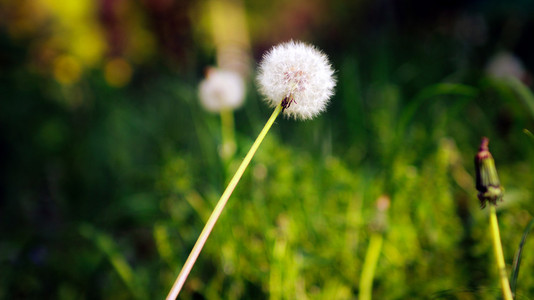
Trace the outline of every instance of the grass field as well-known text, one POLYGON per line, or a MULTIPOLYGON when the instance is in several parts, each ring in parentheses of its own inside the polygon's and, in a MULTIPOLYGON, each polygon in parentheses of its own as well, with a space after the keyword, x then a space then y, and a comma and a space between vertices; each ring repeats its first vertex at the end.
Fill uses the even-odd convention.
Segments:
MULTIPOLYGON (((533 218, 532 193, 534 154, 534 97, 531 90, 532 51, 532 4, 514 1, 504 10, 493 2, 441 9, 420 4, 426 15, 402 1, 391 13, 380 13, 383 4, 355 4, 345 8, 342 1, 314 1, 308 14, 331 25, 308 24, 304 33, 290 26, 283 32, 278 23, 265 30, 271 10, 261 11, 269 5, 244 1, 245 12, 250 23, 251 76, 246 77, 245 105, 232 112, 235 154, 222 156, 221 115, 204 111, 198 100, 198 86, 205 68, 216 63, 216 48, 194 18, 203 10, 190 0, 174 6, 175 15, 156 18, 150 5, 135 1, 120 20, 127 37, 152 36, 152 48, 143 52, 130 44, 121 53, 123 59, 109 66, 109 48, 93 66, 79 58, 80 74, 69 58, 84 57, 74 48, 61 48, 66 58, 48 66, 42 53, 35 54, 45 35, 53 35, 57 27, 36 28, 27 34, 11 13, 0 25, 0 299, 164 299, 223 190, 272 112, 257 91, 254 68, 267 48, 290 38, 315 44, 330 57, 338 84, 326 112, 307 122, 278 117, 238 185, 185 284, 179 299, 370 299, 498 299, 502 296, 492 248, 488 209, 479 209, 473 160, 483 136, 487 137, 505 193, 497 212, 508 276, 522 237, 533 218), (489 62, 504 50, 522 59, 524 77, 495 75, 487 71, 489 62), (175 45, 163 29, 165 20, 189 20, 176 28, 175 45), (148 25, 142 30, 132 24, 140 18, 148 25), (476 30, 483 30, 484 40, 477 40, 476 30), (518 24, 506 22, 523 15, 518 24), (184 17, 179 12, 184 7, 189 13, 184 17)), ((526 237, 514 299, 534 299, 534 262, 532 237, 526 237)), ((298 18, 300 1, 282 13, 298 18)), ((23 11, 22 4, 4 3, 0 9, 23 11)), ((79 31, 71 30, 72 37, 61 36, 73 41, 79 31)), ((51 17, 63 15, 51 9, 51 17)))

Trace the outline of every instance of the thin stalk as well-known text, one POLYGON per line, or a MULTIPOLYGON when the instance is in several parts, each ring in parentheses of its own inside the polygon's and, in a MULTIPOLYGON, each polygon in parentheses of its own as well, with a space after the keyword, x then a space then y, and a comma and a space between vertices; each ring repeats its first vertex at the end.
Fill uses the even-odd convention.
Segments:
POLYGON ((359 295, 358 299, 363 300, 370 300, 372 297, 372 288, 374 276, 375 271, 378 260, 383 242, 383 237, 381 233, 373 233, 371 236, 368 249, 365 258, 362 270, 362 274, 360 279, 359 290, 359 295))
POLYGON ((208 238, 214 226, 221 214, 228 200, 261 143, 282 109, 281 103, 276 108, 253 144, 225 190, 219 200, 208 220, 194 246, 181 271, 173 285, 166 299, 168 300, 172 300, 176 299, 204 245, 208 238))
POLYGON ((231 159, 235 152, 236 148, 235 136, 234 127, 234 116, 232 110, 224 110, 220 112, 221 125, 222 147, 220 153, 221 156, 227 163, 229 159, 231 159))
POLYGON ((523 250, 526 240, 530 232, 534 226, 534 219, 532 219, 526 227, 523 233, 523 235, 514 259, 512 270, 512 276, 511 274, 510 284, 513 296, 514 295, 515 296, 516 289, 517 285, 517 281, 520 267, 523 250))
POLYGON ((490 205, 490 216, 491 232, 493 239, 493 245, 497 266, 499 271, 500 281, 504 299, 507 300, 513 300, 512 292, 511 291, 509 281, 507 276, 504 258, 500 236, 497 218, 496 213, 496 209, 494 205, 490 205))

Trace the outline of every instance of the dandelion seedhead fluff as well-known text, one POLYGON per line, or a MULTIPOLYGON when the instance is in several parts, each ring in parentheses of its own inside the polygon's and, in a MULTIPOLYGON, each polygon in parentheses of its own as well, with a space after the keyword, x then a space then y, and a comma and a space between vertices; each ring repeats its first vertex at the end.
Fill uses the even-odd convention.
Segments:
POLYGON ((271 107, 275 107, 282 103, 283 111, 286 116, 304 120, 312 118, 325 110, 335 86, 334 72, 328 60, 327 56, 313 46, 300 42, 291 41, 273 47, 264 57, 260 65, 257 79, 260 92, 265 96, 266 100, 271 107))
POLYGON ((509 77, 513 77, 523 81, 527 77, 527 73, 523 64, 519 58, 510 53, 506 52, 501 52, 496 55, 491 59, 486 68, 488 75, 492 77, 501 79, 505 79, 509 77))
POLYGON ((205 109, 211 112, 219 112, 223 110, 232 110, 238 108, 243 104, 245 92, 245 85, 241 76, 236 72, 228 70, 214 68, 210 68, 207 72, 206 78, 199 84, 199 96, 201 103, 205 109))

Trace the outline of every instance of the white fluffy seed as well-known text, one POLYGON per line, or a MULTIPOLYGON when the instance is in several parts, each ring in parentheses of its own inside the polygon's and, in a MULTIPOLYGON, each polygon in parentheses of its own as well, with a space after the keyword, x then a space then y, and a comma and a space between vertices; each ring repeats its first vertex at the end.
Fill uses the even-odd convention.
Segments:
POLYGON ((300 42, 291 41, 275 46, 265 54, 259 68, 257 79, 260 91, 265 97, 266 101, 271 107, 275 107, 282 102, 286 103, 284 110, 284 115, 298 119, 311 119, 326 109, 329 100, 333 94, 333 90, 335 86, 334 72, 328 60, 327 56, 313 46, 300 42))
POLYGON ((219 112, 222 110, 232 110, 238 108, 243 104, 245 92, 245 85, 241 76, 237 73, 233 71, 212 68, 207 73, 206 79, 201 82, 199 86, 199 97, 201 103, 205 109, 211 112, 219 112))

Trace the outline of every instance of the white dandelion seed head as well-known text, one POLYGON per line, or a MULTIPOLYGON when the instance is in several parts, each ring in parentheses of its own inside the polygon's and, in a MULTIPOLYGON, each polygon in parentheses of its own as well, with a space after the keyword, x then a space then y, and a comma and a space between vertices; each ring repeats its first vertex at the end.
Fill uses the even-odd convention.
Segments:
POLYGON ((240 107, 244 103, 245 89, 245 84, 243 78, 236 72, 222 69, 210 68, 205 79, 199 84, 199 96, 202 106, 207 110, 211 112, 219 112, 222 110, 232 110, 240 107))
POLYGON ((275 46, 265 54, 259 68, 257 79, 260 91, 265 97, 268 104, 272 107, 276 107, 285 99, 290 103, 284 110, 284 115, 298 119, 310 119, 325 110, 336 83, 333 74, 334 72, 328 60, 327 56, 313 46, 300 42, 291 41, 275 46))
POLYGON ((503 79, 510 77, 514 77, 520 80, 524 79, 526 75, 526 71, 521 61, 514 55, 510 53, 506 52, 501 52, 492 57, 487 66, 486 71, 488 75, 494 78, 503 79))

